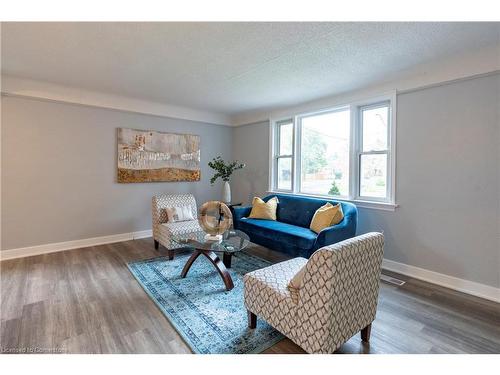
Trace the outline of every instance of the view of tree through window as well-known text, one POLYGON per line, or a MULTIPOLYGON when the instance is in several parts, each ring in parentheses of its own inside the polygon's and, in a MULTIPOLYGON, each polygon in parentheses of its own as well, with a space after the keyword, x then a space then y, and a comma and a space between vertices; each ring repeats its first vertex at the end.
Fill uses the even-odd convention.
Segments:
POLYGON ((301 118, 301 192, 322 195, 349 196, 349 148, 350 126, 350 114, 349 109, 342 110, 305 117, 301 118))

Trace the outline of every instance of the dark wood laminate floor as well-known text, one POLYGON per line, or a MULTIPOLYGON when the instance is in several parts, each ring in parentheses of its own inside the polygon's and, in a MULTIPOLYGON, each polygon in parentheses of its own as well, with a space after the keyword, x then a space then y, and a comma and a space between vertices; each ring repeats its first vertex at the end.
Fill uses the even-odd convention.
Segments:
MULTIPOLYGON (((190 353, 190 350, 160 311, 135 280, 126 267, 126 262, 158 256, 150 238, 6 261, 1 262, 1 336, 0 346, 3 352, 14 352, 19 348, 31 348, 36 351, 49 352, 56 348, 65 353, 190 353)), ((358 334, 340 348, 339 353, 500 353, 500 305, 416 280, 398 276, 408 282, 400 288, 382 282, 377 317, 373 325, 371 344, 362 344, 358 334)), ((301 349, 286 338, 265 353, 304 353, 301 349)), ((285 260, 283 256, 255 245, 251 252, 274 261, 285 260)))

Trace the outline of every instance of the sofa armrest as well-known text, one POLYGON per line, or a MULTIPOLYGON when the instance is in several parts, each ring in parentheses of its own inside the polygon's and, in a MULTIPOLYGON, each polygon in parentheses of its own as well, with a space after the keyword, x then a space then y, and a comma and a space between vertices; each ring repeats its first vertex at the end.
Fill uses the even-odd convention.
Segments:
POLYGON ((237 207, 233 207, 233 219, 236 220, 240 220, 244 217, 248 216, 250 214, 252 207, 253 206, 241 206, 237 207))
POLYGON ((235 228, 237 228, 237 224, 243 217, 247 217, 250 213, 252 208, 251 206, 236 206, 238 207, 233 207, 233 222, 235 226, 235 228))
POLYGON ((316 239, 315 244, 313 249, 316 250, 325 246, 329 245, 354 237, 356 229, 354 225, 348 220, 343 220, 340 224, 328 227, 322 230, 318 235, 316 239))

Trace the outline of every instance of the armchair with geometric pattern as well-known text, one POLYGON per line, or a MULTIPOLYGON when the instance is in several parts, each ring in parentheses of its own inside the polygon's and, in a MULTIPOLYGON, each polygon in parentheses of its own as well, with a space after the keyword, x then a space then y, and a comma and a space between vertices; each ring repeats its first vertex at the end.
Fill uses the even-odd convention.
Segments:
POLYGON ((321 248, 312 254, 309 260, 302 258, 296 258, 248 273, 244 277, 244 302, 248 311, 250 328, 255 328, 258 316, 266 321, 309 353, 332 353, 359 331, 364 342, 369 341, 371 325, 376 316, 384 241, 383 234, 372 232, 321 248), (288 288, 289 281, 305 266, 301 287, 297 289, 288 288))
POLYGON ((163 194, 152 197, 152 227, 155 249, 158 249, 160 244, 168 250, 168 256, 171 261, 174 257, 174 249, 179 246, 175 244, 171 241, 172 235, 188 233, 202 230, 197 219, 197 207, 195 197, 191 194, 163 194), (184 206, 189 206, 195 220, 182 221, 178 222, 169 222, 166 209, 174 207, 181 207, 184 206))

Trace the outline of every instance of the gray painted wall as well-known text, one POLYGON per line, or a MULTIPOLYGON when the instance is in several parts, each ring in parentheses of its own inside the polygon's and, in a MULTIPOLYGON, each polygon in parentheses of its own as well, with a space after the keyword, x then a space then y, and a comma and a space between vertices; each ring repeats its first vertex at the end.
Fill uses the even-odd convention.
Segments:
MULTIPOLYGON (((385 257, 388 259, 500 288, 500 129, 498 109, 500 105, 499 91, 500 85, 500 75, 459 82, 398 95, 397 112, 397 176, 396 199, 400 207, 394 212, 360 208, 359 233, 375 230, 384 231, 386 238, 385 257)), ((245 161, 250 167, 243 179, 234 183, 238 188, 238 198, 248 201, 253 195, 252 188, 259 195, 267 189, 268 161, 268 124, 256 124, 234 129, 233 157, 245 161)))
POLYGON ((223 126, 80 106, 2 96, 2 250, 151 229, 151 196, 160 193, 192 193, 196 196, 198 204, 220 197, 221 185, 210 186, 209 179, 212 173, 206 163, 218 154, 227 159, 231 157, 232 128, 223 126), (185 182, 120 184, 116 183, 116 131, 117 127, 125 127, 197 134, 201 136, 202 177, 201 182, 185 182))
POLYGON ((262 123, 251 124, 234 128, 233 133, 233 154, 234 158, 246 163, 246 167, 242 170, 236 172, 231 182, 233 197, 233 201, 240 202, 249 203, 254 196, 263 196, 268 188, 269 160, 269 122, 260 122, 262 123))

